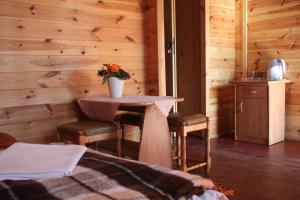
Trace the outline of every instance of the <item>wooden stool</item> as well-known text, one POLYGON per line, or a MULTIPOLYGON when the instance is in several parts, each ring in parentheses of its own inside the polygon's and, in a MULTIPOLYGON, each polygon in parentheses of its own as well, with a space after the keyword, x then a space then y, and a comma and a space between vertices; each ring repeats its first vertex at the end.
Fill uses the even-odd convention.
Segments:
MULTIPOLYGON (((128 141, 130 140, 125 140, 126 136, 125 138, 126 131, 125 133, 125 125, 138 126, 141 132, 143 128, 143 121, 144 116, 142 113, 134 112, 126 112, 128 113, 124 113, 119 116, 119 121, 122 131, 122 136, 121 142, 123 150, 122 151, 122 155, 123 157, 126 155, 133 158, 134 159, 138 159, 138 155, 136 154, 138 150, 136 147, 133 149, 137 149, 135 151, 129 150, 133 148, 128 149, 131 145, 132 148, 134 146, 132 146, 134 142, 128 141)), ((142 137, 138 138, 141 139, 141 138, 142 137)))
POLYGON ((199 167, 203 167, 204 166, 207 173, 210 171, 211 164, 210 151, 210 140, 208 132, 208 118, 204 115, 200 114, 190 115, 188 116, 182 115, 178 113, 173 113, 168 116, 168 121, 169 127, 171 132, 176 132, 178 138, 179 135, 180 139, 180 145, 178 140, 177 139, 178 158, 179 158, 181 162, 179 165, 182 171, 189 171, 199 167), (189 132, 198 131, 200 130, 205 130, 205 154, 204 161, 194 165, 188 167, 187 165, 186 144, 186 138, 189 132))
POLYGON ((59 137, 60 141, 64 142, 69 141, 70 141, 76 144, 83 145, 87 145, 85 144, 90 143, 111 139, 116 139, 117 141, 117 155, 120 156, 121 154, 121 139, 118 133, 117 129, 118 129, 116 124, 104 122, 93 120, 80 120, 80 121, 68 123, 58 127, 59 137))
POLYGON ((17 140, 13 137, 5 133, 0 133, 0 149, 5 149, 12 145, 13 144, 17 142, 17 140))

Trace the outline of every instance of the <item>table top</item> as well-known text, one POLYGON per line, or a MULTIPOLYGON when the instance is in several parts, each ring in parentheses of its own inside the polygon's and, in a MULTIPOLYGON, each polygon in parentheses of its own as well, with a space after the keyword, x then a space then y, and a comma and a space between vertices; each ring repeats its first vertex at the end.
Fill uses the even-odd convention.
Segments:
POLYGON ((279 80, 275 80, 259 79, 255 79, 245 78, 243 79, 235 80, 231 80, 230 83, 235 84, 250 84, 248 83, 253 84, 269 84, 267 85, 276 84, 282 84, 291 83, 291 81, 286 79, 279 80))
POLYGON ((146 106, 155 104, 155 102, 166 101, 172 100, 177 101, 183 101, 183 99, 181 98, 177 98, 179 99, 169 96, 124 96, 121 98, 112 98, 108 96, 91 96, 89 97, 84 97, 79 99, 79 101, 86 101, 103 102, 110 103, 115 104, 113 103, 119 104, 123 106, 146 106))
POLYGON ((138 95, 140 96, 124 96, 121 98, 113 98, 106 96, 92 96, 80 98, 78 100, 79 105, 81 109, 89 118, 109 122, 113 122, 117 111, 119 107, 146 107, 146 109, 150 109, 150 107, 154 106, 160 110, 164 114, 162 115, 168 116, 169 112, 176 101, 183 101, 183 99, 177 99, 173 97, 169 96, 144 96, 138 95))

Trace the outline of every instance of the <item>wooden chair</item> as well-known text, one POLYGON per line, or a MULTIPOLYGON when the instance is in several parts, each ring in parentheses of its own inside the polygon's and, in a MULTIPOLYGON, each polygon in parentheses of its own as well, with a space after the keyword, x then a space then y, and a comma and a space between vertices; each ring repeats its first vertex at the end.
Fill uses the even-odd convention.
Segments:
POLYGON ((117 151, 117 155, 120 156, 121 154, 121 137, 119 136, 118 129, 117 125, 113 123, 110 123, 93 120, 83 119, 85 120, 80 120, 76 122, 73 122, 65 124, 59 127, 58 126, 59 137, 60 141, 65 142, 71 141, 72 143, 81 145, 85 145, 88 143, 92 143, 110 139, 116 139, 117 141, 117 145, 116 147, 117 151))
POLYGON ((168 117, 168 121, 169 127, 171 132, 176 132, 177 138, 181 138, 180 139, 180 141, 177 139, 177 147, 179 163, 181 170, 185 171, 189 171, 204 166, 207 173, 209 172, 211 167, 210 148, 210 138, 208 132, 208 118, 204 115, 200 114, 190 115, 182 115, 178 113, 171 113, 168 117), (204 161, 199 162, 196 164, 188 167, 187 164, 186 140, 187 135, 191 132, 195 131, 199 131, 201 130, 205 130, 205 152, 204 161))

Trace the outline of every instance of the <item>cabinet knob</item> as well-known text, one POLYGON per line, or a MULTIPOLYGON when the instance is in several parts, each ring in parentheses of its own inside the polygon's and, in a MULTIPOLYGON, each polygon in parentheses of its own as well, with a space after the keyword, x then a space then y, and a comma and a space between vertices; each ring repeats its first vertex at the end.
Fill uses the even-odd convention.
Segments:
POLYGON ((251 90, 250 93, 253 94, 257 94, 257 91, 255 90, 251 90))

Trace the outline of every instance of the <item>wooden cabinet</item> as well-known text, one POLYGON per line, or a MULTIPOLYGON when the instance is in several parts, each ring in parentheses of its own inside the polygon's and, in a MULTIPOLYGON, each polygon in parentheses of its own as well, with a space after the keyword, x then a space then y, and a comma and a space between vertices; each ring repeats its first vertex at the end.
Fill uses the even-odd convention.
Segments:
POLYGON ((270 145, 284 140, 285 118, 285 84, 289 81, 274 81, 252 80, 246 81, 242 80, 240 81, 232 81, 235 85, 235 136, 236 140, 246 141, 251 142, 270 145))

